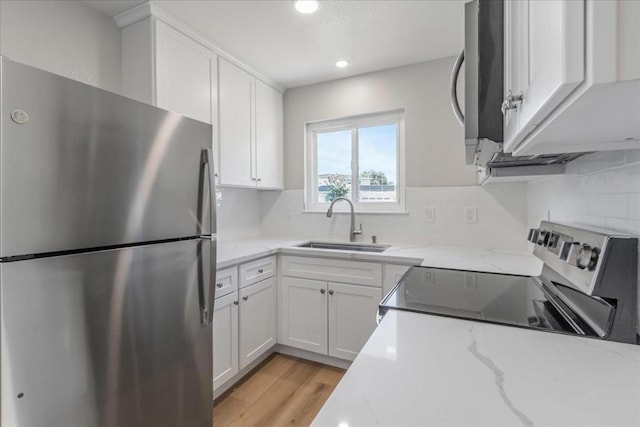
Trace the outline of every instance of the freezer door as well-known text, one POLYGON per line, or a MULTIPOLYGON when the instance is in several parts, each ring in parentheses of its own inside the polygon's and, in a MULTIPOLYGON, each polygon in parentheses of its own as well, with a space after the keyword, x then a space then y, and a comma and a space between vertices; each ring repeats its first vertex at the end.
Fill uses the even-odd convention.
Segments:
POLYGON ((212 324, 203 325, 200 306, 198 278, 208 285, 212 247, 207 240, 189 240, 134 248, 13 262, 0 264, 2 336, 1 359, 1 425, 27 427, 114 426, 211 426, 212 392, 212 324))
MULTIPOLYGON (((212 148, 212 129, 210 125, 193 120, 74 81, 1 58, 0 153, 0 257, 162 240, 199 234, 197 225, 199 197, 209 197, 208 185, 199 191, 199 180, 202 173, 201 150, 212 148)), ((202 203, 207 209, 204 218, 208 218, 209 202, 202 203)))

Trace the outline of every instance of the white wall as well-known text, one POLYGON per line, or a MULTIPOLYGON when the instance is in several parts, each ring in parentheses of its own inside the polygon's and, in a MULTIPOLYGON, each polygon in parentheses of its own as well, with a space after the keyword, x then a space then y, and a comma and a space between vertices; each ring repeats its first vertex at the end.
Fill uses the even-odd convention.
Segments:
POLYGON ((449 99, 449 80, 455 58, 451 57, 313 85, 286 90, 284 97, 284 169, 285 189, 304 189, 304 127, 306 122, 331 119, 376 112, 405 108, 406 182, 408 187, 475 185, 476 181, 474 168, 465 164, 464 135, 451 110, 449 99))
MULTIPOLYGON (((529 183, 527 187, 527 200, 528 222, 530 227, 537 227, 542 219, 550 218, 552 221, 603 227, 640 236, 640 150, 629 150, 594 153, 568 164, 567 175, 542 181, 529 183)), ((640 328, 640 291, 638 295, 638 324, 640 328)), ((640 255, 639 258, 638 290, 640 290, 640 255)))
POLYGON ((69 1, 44 0, 40 1, 16 1, 0 0, 0 54, 7 56, 16 61, 42 69, 114 92, 120 92, 120 33, 114 21, 109 17, 75 0, 69 1))

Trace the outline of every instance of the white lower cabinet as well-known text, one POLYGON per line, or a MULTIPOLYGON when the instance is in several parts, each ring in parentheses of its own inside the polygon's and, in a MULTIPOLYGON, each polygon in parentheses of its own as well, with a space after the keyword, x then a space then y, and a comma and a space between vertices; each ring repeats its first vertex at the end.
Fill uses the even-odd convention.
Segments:
POLYGON ((244 368, 277 343, 277 326, 276 277, 274 276, 239 290, 239 359, 240 369, 244 368))
POLYGON ((213 328, 213 375, 214 377, 213 384, 214 390, 234 376, 239 372, 238 361, 238 292, 236 291, 230 294, 217 298, 214 303, 213 328))
POLYGON ((319 353, 326 354, 328 350, 327 331, 328 315, 327 302, 327 282, 322 281, 290 277, 282 277, 282 284, 283 292, 281 301, 282 333, 283 344, 302 349, 319 353))
POLYGON ((381 289, 372 287, 334 283, 328 283, 328 355, 335 357, 350 360, 354 360, 376 327, 376 318, 378 306, 381 299, 381 289))
MULTIPOLYGON (((357 285, 305 278, 283 276, 281 283, 281 326, 282 344, 292 347, 353 361, 377 325, 375 319, 382 292, 380 285, 376 286, 357 285)), ((305 276, 312 275, 311 271, 294 270, 289 268, 297 257, 283 257, 284 271, 296 271, 305 276)), ((324 260, 319 260, 319 276, 324 277, 331 274, 332 267, 324 260)), ((366 263, 368 268, 376 269, 372 263, 366 263)), ((313 259, 307 259, 306 262, 313 263, 313 259)), ((341 270, 336 270, 336 277, 341 270)))

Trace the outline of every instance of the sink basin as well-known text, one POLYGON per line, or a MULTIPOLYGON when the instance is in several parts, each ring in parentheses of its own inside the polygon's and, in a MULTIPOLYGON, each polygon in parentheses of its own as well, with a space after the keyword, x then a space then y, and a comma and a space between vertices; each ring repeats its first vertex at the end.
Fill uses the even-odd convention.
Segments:
POLYGON ((331 250, 340 250, 353 251, 370 252, 379 253, 384 251, 390 247, 389 245, 362 244, 358 243, 346 243, 324 242, 318 242, 313 241, 298 245, 298 247, 331 250))

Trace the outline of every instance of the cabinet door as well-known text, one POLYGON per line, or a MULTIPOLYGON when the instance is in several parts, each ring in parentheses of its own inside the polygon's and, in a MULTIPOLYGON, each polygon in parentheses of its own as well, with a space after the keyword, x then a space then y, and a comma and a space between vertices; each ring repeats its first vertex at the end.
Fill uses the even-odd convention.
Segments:
POLYGON ((505 2, 505 97, 508 90, 515 94, 523 93, 523 103, 515 110, 511 110, 505 120, 504 151, 513 152, 519 145, 551 111, 559 105, 585 78, 584 52, 585 48, 585 4, 584 0, 555 0, 543 1, 524 0, 505 2))
POLYGON ((157 106, 206 123, 211 123, 211 72, 210 67, 211 53, 192 39, 174 30, 160 21, 156 21, 156 102, 157 106))
POLYGON ((216 184, 220 183, 219 179, 220 161, 219 126, 218 85, 218 57, 214 55, 210 60, 210 78, 211 86, 210 84, 211 96, 211 123, 213 127, 213 141, 212 141, 214 160, 214 175, 216 184))
POLYGON ((272 277, 240 290, 239 335, 240 363, 240 369, 244 368, 277 343, 277 336, 276 324, 277 320, 276 305, 276 278, 272 277))
POLYGON ((328 300, 329 315, 328 324, 329 329, 328 340, 329 347, 328 355, 344 359, 354 360, 376 327, 376 318, 378 306, 381 299, 381 288, 333 283, 329 283, 328 300))
POLYGON ((213 386, 214 390, 238 373, 238 292, 234 292, 230 294, 216 299, 214 303, 213 338, 213 386))
POLYGON ((254 160, 256 167, 255 174, 258 186, 262 188, 283 188, 283 163, 282 120, 283 98, 281 93, 259 80, 256 80, 256 146, 254 160))
POLYGON ((220 183, 224 185, 255 186, 256 182, 253 174, 252 155, 253 134, 255 129, 253 121, 253 102, 255 79, 243 70, 220 57, 219 59, 218 77, 219 81, 218 93, 219 97, 219 127, 220 161, 220 183))
POLYGON ((327 284, 323 281, 286 277, 282 277, 281 315, 282 319, 282 343, 289 346, 324 354, 327 354, 327 284))

